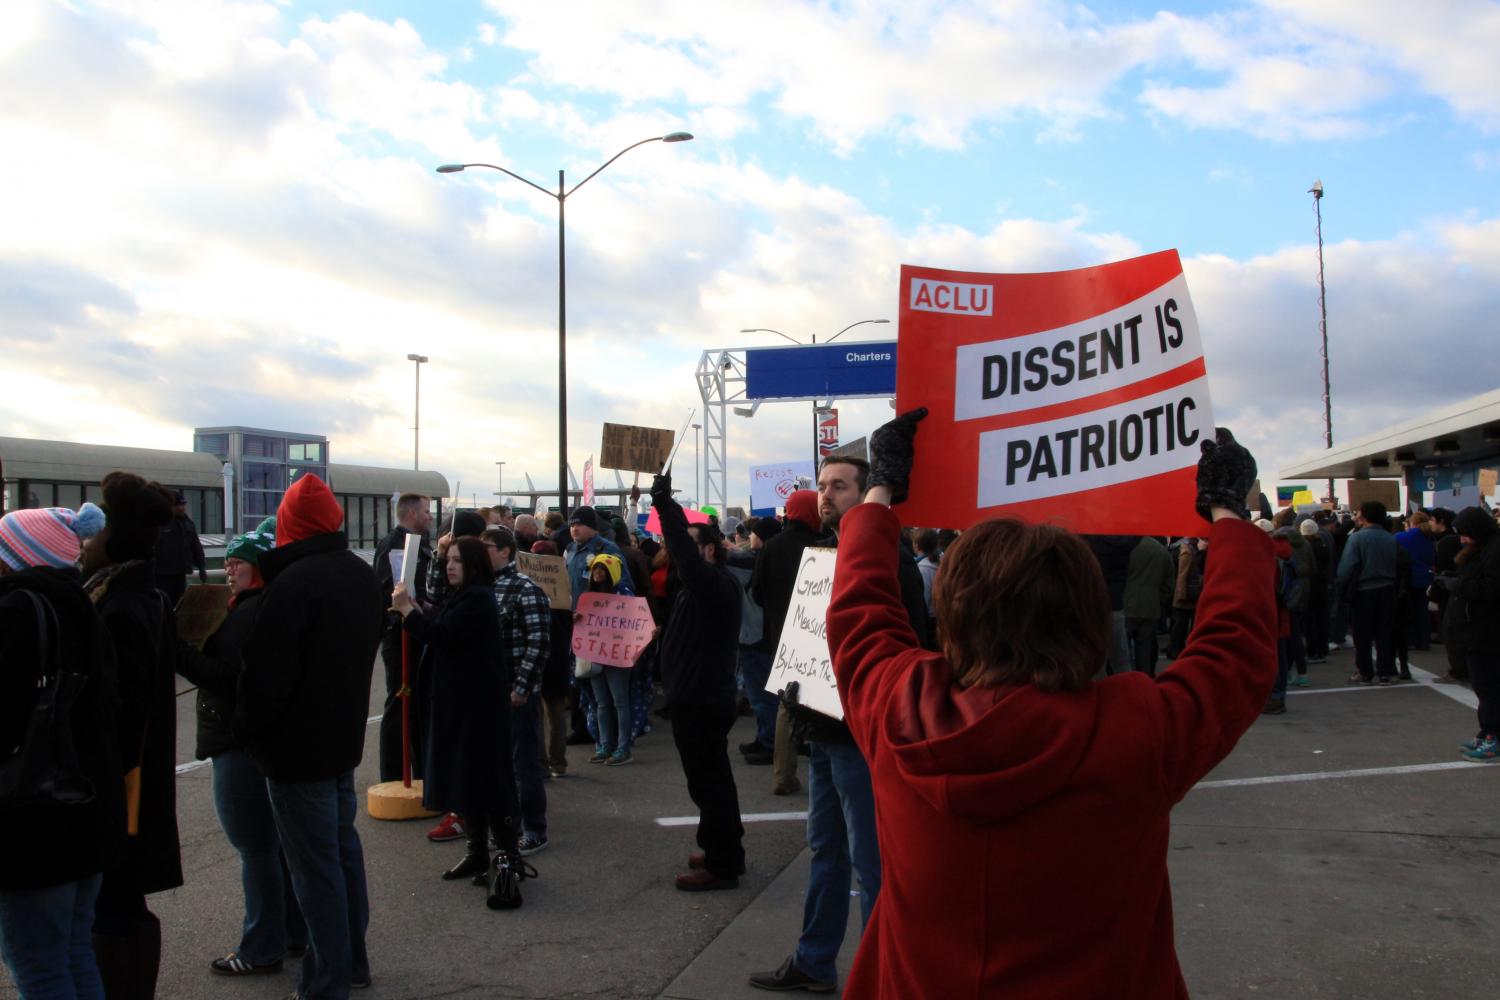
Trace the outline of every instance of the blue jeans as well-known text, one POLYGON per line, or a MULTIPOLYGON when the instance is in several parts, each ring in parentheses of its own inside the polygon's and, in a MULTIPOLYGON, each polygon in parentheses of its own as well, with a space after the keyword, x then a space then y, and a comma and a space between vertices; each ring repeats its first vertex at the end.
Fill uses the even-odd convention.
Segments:
POLYGON ((866 925, 882 884, 872 785, 867 764, 856 745, 812 742, 808 762, 808 808, 807 837, 812 856, 802 931, 794 958, 796 966, 809 976, 829 982, 838 980, 836 961, 847 927, 852 874, 858 877, 861 891, 861 929, 866 925))
POLYGON ((105 994, 92 950, 91 935, 94 919, 94 904, 103 879, 98 873, 73 882, 36 890, 0 890, 0 954, 25 1000, 104 1000, 105 994))
POLYGON ((739 649, 739 665, 743 677, 746 694, 756 718, 756 741, 769 752, 774 748, 776 719, 780 701, 774 693, 768 693, 766 689, 773 663, 773 654, 741 645, 739 649))
POLYGON ((542 722, 540 696, 534 692, 523 707, 511 707, 511 730, 513 765, 522 820, 522 832, 540 837, 546 835, 547 829, 546 815, 547 801, 545 786, 545 770, 542 758, 542 722))
POLYGON ((281 851, 264 771, 242 750, 228 750, 213 757, 213 792, 216 811, 227 837, 240 855, 245 910, 242 935, 235 955, 254 965, 267 965, 284 959, 289 944, 306 945, 307 934, 281 851))
POLYGON ((301 966, 298 991, 306 1000, 347 1000, 351 981, 369 978, 369 963, 365 945, 369 908, 362 846, 354 824, 357 808, 352 770, 334 779, 303 782, 267 781, 272 810, 309 936, 309 949, 301 966))
POLYGON ((630 750, 633 742, 632 718, 630 692, 631 670, 606 665, 602 673, 589 679, 597 706, 598 730, 598 749, 605 753, 630 750))

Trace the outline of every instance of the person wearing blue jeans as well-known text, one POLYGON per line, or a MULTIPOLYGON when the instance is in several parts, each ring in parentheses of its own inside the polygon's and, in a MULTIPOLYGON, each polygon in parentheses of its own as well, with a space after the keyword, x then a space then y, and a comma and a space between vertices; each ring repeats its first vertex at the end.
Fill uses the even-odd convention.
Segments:
POLYGON ((522 822, 522 835, 517 849, 524 856, 543 849, 547 843, 547 796, 544 782, 546 773, 542 758, 542 728, 541 701, 539 693, 533 691, 520 706, 512 700, 511 721, 512 757, 522 822))
POLYGON ((633 742, 632 709, 630 693, 631 669, 602 665, 602 671, 589 679, 597 707, 598 743, 595 754, 590 759, 590 763, 622 764, 630 761, 633 742))
POLYGON ((103 877, 96 873, 77 880, 39 889, 8 889, 0 892, 0 952, 25 1000, 74 1000, 104 1000, 105 994, 92 950, 91 933, 94 922, 94 905, 103 877))
POLYGON ((861 932, 868 922, 881 887, 881 868, 875 821, 874 798, 868 766, 855 743, 813 742, 809 743, 807 840, 812 854, 801 935, 794 955, 775 972, 751 975, 750 985, 777 990, 800 988, 822 991, 835 989, 838 979, 836 961, 847 927, 852 879, 857 877, 860 886, 861 932))
POLYGON ((307 932, 283 857, 264 773, 244 750, 226 750, 213 757, 213 792, 216 811, 230 843, 240 855, 245 908, 242 935, 234 956, 253 968, 279 964, 286 955, 306 950, 307 932))
POLYGON ((739 665, 743 678, 744 688, 756 720, 756 744, 768 753, 775 747, 776 722, 780 701, 776 695, 766 690, 773 663, 773 653, 743 644, 739 647, 739 665))
POLYGON ((305 1000, 346 1000, 352 984, 368 985, 371 975, 365 943, 369 909, 362 845, 354 824, 357 808, 352 770, 336 778, 301 782, 267 780, 270 800, 296 893, 307 927, 310 946, 300 970, 298 995, 305 1000))

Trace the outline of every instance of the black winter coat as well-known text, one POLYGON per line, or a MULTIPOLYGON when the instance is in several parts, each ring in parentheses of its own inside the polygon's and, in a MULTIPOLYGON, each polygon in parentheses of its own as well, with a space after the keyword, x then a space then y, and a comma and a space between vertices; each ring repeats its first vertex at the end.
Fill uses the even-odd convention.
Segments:
POLYGON ((165 576, 174 575, 185 575, 196 569, 201 572, 206 568, 205 555, 195 523, 186 515, 174 516, 171 523, 160 529, 153 557, 156 574, 165 576))
POLYGON ((1492 656, 1500 652, 1500 532, 1480 540, 1478 550, 1470 555, 1458 569, 1457 580, 1450 585, 1451 600, 1447 610, 1446 639, 1470 652, 1492 656))
POLYGON ((176 723, 175 674, 180 644, 166 599, 155 587, 153 564, 149 560, 126 563, 110 579, 94 604, 111 639, 119 689, 117 729, 122 771, 142 765, 138 834, 129 838, 123 863, 105 872, 107 882, 118 883, 119 889, 150 894, 183 885, 175 807, 176 723))
POLYGON ((430 809, 498 818, 515 815, 513 757, 510 728, 510 676, 505 664, 494 591, 489 584, 476 583, 453 592, 440 610, 430 616, 416 609, 405 618, 405 628, 424 645, 418 684, 418 703, 424 712, 424 805, 430 809))
POLYGON ((763 633, 771 639, 770 651, 774 653, 787 614, 804 550, 811 545, 821 544, 818 533, 801 520, 788 518, 782 531, 767 541, 759 553, 750 584, 750 596, 764 611, 763 633))
POLYGON ((657 510, 673 570, 682 583, 675 593, 659 645, 659 655, 666 702, 669 707, 733 706, 736 696, 735 673, 738 657, 742 588, 725 567, 707 562, 689 532, 684 510, 667 494, 653 494, 653 506, 657 510))
POLYGON ((219 628, 205 640, 202 652, 184 645, 179 671, 183 677, 198 686, 196 702, 197 725, 195 757, 201 761, 238 746, 232 727, 237 686, 242 667, 242 649, 255 616, 255 607, 262 590, 258 588, 240 593, 219 628))
POLYGON ((242 649, 243 671, 239 681, 233 727, 235 735, 272 780, 292 782, 333 779, 354 769, 362 759, 374 662, 388 600, 379 591, 372 568, 348 549, 343 531, 314 536, 275 549, 260 556, 259 567, 266 583, 242 649))
POLYGON ((70 712, 73 741, 83 775, 95 786, 93 801, 75 806, 38 806, 6 814, 0 825, 0 890, 37 889, 61 885, 102 871, 122 858, 125 838, 123 783, 115 723, 117 700, 115 673, 108 637, 94 608, 82 590, 76 571, 34 567, 0 578, 0 760, 8 757, 24 736, 43 670, 34 604, 18 591, 26 589, 46 599, 56 619, 47 625, 59 668, 88 677, 70 712))

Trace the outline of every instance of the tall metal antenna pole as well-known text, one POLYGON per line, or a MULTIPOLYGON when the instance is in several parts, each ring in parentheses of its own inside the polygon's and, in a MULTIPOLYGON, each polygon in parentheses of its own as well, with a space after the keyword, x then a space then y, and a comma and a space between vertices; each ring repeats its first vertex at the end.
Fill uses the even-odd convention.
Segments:
MULTIPOLYGON (((1327 325, 1326 292, 1324 276, 1323 243, 1321 231, 1321 202, 1324 192, 1321 180, 1317 180, 1309 190, 1314 197, 1318 253, 1318 271, 1322 376, 1322 398, 1325 422, 1325 449, 1331 450, 1333 441, 1331 419, 1331 397, 1327 325)), ((1327 481, 1327 501, 1334 501, 1334 481, 1331 476, 1327 481)))

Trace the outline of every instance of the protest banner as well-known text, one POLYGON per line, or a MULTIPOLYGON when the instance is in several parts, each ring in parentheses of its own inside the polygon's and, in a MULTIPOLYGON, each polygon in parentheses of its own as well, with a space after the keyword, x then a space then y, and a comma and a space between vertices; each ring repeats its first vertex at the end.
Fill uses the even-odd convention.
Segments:
POLYGON ((420 557, 420 548, 423 536, 409 532, 404 538, 402 562, 399 573, 395 572, 397 568, 393 560, 393 579, 398 580, 404 587, 407 593, 415 595, 415 583, 420 557))
POLYGON ((593 464, 592 457, 585 462, 583 470, 582 505, 592 507, 595 500, 593 464))
POLYGON ((567 573, 565 559, 561 556, 544 555, 518 551, 516 561, 517 570, 537 584, 547 594, 552 610, 569 610, 571 606, 571 586, 567 573))
POLYGON ((813 479, 815 475, 813 463, 809 460, 754 466, 750 467, 752 510, 762 510, 783 507, 790 496, 798 487, 799 478, 813 479))
POLYGON ((580 597, 576 610, 581 617, 573 626, 572 652, 581 659, 616 667, 632 667, 650 641, 655 626, 646 598, 600 593, 585 593, 580 597))
POLYGON ((182 640, 201 650, 205 640, 217 630, 227 617, 231 593, 228 585, 204 584, 187 587, 175 610, 176 631, 182 640))
POLYGON ((672 450, 674 432, 668 429, 604 423, 600 460, 601 468, 653 474, 661 471, 672 450))
POLYGON ((1304 484, 1296 484, 1298 485, 1276 486, 1277 506, 1282 508, 1293 505, 1295 496, 1300 492, 1305 492, 1309 488, 1304 484))
POLYGON ((1481 468, 1478 472, 1477 482, 1481 497, 1488 498, 1494 494, 1498 485, 1500 485, 1500 470, 1489 468, 1481 468))
POLYGON ((1363 503, 1372 500, 1380 501, 1389 512, 1400 512, 1399 481, 1392 479, 1382 480, 1347 480, 1347 492, 1349 509, 1357 512, 1363 503))
POLYGON ((833 718, 842 719, 844 714, 836 687, 826 635, 826 615, 830 601, 837 553, 835 549, 809 547, 804 551, 766 689, 770 691, 783 691, 792 680, 798 682, 798 700, 800 704, 833 718))
MULTIPOLYGON (((657 510, 653 507, 648 513, 644 528, 647 534, 658 536, 662 534, 660 519, 657 510)), ((683 509, 689 524, 704 524, 709 523, 709 515, 705 512, 687 508, 683 509)))
POLYGON ((919 432, 909 500, 899 508, 903 522, 963 529, 980 519, 1001 516, 1056 523, 1075 531, 1107 534, 1204 535, 1209 527, 1193 512, 1200 444, 1215 434, 1198 324, 1175 249, 1134 259, 1071 271, 1029 274, 985 274, 902 266, 897 381, 898 413, 924 405, 930 411, 919 432))

